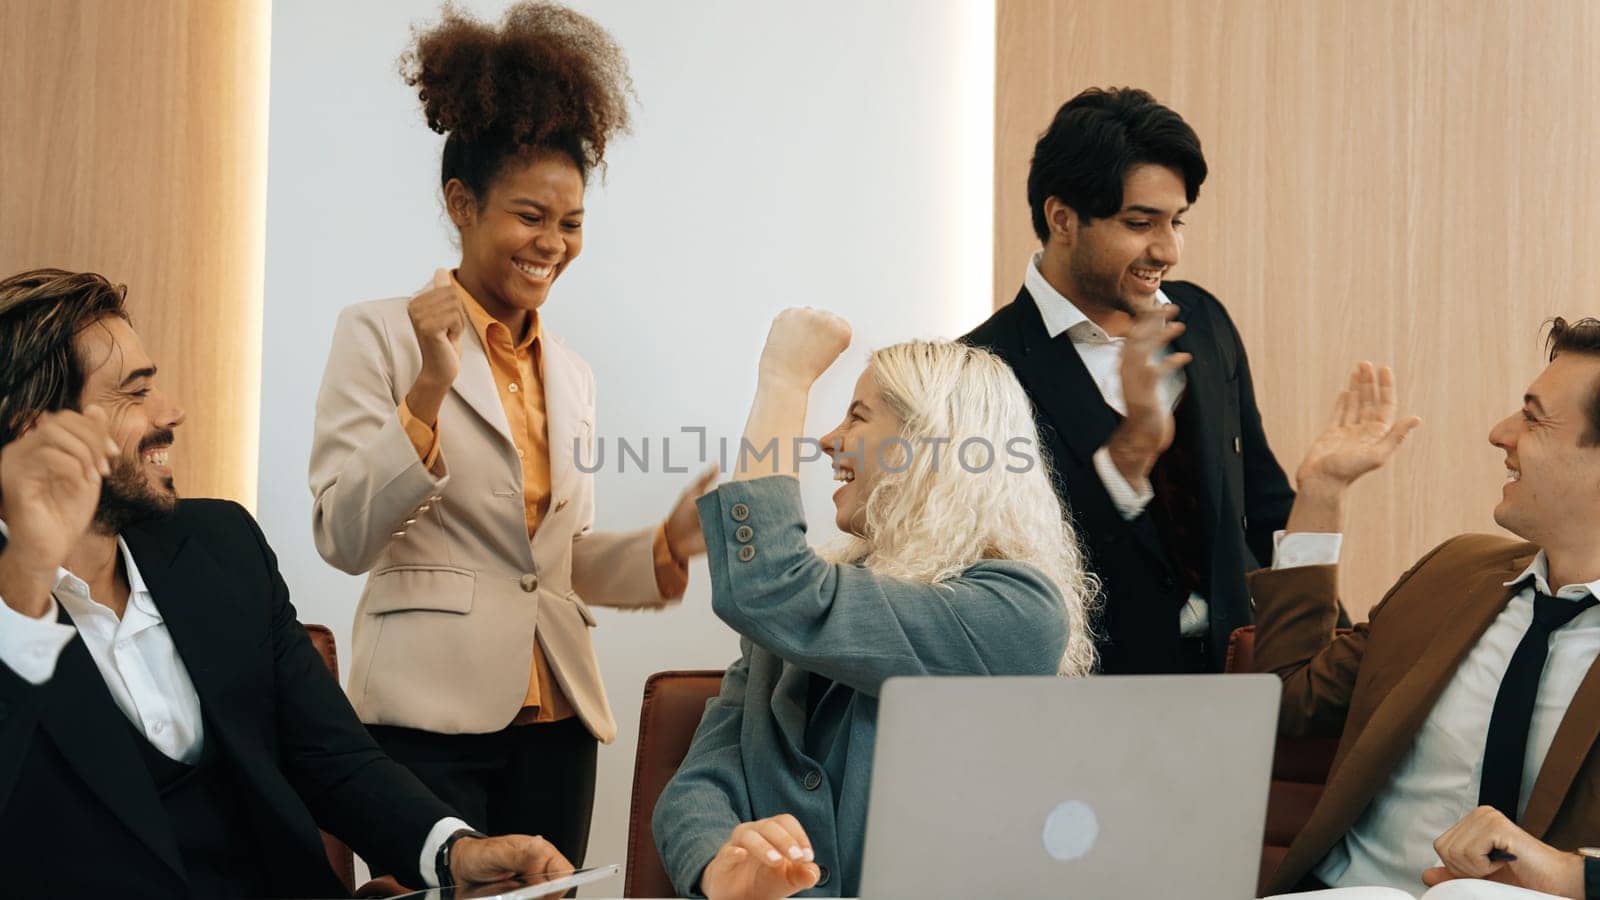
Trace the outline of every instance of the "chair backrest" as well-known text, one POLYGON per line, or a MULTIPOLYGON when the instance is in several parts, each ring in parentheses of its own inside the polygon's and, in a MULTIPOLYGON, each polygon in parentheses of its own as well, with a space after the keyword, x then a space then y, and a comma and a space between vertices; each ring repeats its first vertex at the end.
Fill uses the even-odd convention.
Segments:
POLYGON ((659 795, 680 766, 685 757, 708 700, 718 695, 723 674, 722 670, 662 671, 649 677, 644 687, 635 765, 626 858, 624 897, 678 897, 659 858, 651 830, 651 819, 659 795))
MULTIPOLYGON (((334 837, 323 831, 322 836, 325 848, 331 867, 349 891, 354 891, 354 863, 353 854, 349 847, 334 837)), ((338 660, 335 637, 331 629, 323 625, 309 624, 303 626, 326 666, 335 679, 339 677, 338 660)))
MULTIPOLYGON (((1260 874, 1259 890, 1264 894, 1268 879, 1275 871, 1292 843, 1306 824, 1322 794, 1338 743, 1334 738, 1297 739, 1279 738, 1276 746, 1270 785, 1260 874)), ((1235 629, 1230 636, 1226 659, 1225 672, 1255 672, 1253 656, 1254 625, 1235 629)))

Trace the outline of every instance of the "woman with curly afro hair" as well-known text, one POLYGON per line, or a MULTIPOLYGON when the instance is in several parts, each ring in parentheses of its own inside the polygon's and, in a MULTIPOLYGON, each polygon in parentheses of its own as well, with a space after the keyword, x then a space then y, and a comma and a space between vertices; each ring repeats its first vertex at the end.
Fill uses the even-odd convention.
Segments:
POLYGON ((539 310, 582 246, 585 186, 613 138, 627 129, 631 84, 621 49, 599 25, 557 4, 526 2, 513 5, 496 28, 447 5, 439 24, 415 33, 400 72, 418 92, 429 127, 446 135, 440 176, 444 205, 459 235, 460 261, 413 296, 357 304, 342 311, 319 396, 310 473, 317 547, 329 564, 368 578, 355 615, 350 700, 379 743, 473 825, 491 833, 543 834, 575 864, 583 864, 592 812, 597 741, 611 741, 616 733, 590 636, 590 604, 659 609, 683 597, 689 557, 706 551, 693 501, 714 472, 689 488, 662 523, 622 534, 595 533, 593 477, 581 469, 595 431, 595 379, 584 361, 541 325, 539 310))

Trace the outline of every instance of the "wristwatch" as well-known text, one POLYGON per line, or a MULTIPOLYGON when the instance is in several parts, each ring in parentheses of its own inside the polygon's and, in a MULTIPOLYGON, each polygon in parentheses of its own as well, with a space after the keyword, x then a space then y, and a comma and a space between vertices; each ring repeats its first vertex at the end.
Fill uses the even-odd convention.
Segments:
POLYGON ((462 828, 452 833, 442 842, 437 852, 435 860, 436 879, 439 887, 450 887, 455 884, 450 866, 451 852, 456 842, 463 838, 486 838, 487 835, 472 829, 462 828))
POLYGON ((1585 900, 1600 900, 1600 847, 1579 847, 1575 852, 1584 859, 1584 894, 1585 900))

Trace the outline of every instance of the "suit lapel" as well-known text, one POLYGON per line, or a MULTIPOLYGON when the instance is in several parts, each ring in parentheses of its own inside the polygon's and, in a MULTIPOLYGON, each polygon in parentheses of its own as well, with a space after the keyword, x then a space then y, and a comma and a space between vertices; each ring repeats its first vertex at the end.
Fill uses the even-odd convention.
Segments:
MULTIPOLYGON (((1292 849, 1321 855, 1345 833, 1384 785, 1414 741, 1415 737, 1457 668, 1511 598, 1512 590, 1503 584, 1528 565, 1532 553, 1480 573, 1456 605, 1440 617, 1440 626, 1411 666, 1378 705, 1338 766, 1303 835, 1314 833, 1320 838, 1314 847, 1298 841, 1292 849)), ((1315 859, 1297 861, 1306 865, 1308 871, 1315 859)))
POLYGON ((508 443, 513 443, 505 410, 495 383, 486 350, 475 328, 467 322, 461 344, 461 355, 459 371, 451 390, 456 394, 508 443))
POLYGON ((803 752, 805 745, 806 715, 806 699, 809 686, 810 673, 796 666, 780 661, 781 672, 774 688, 770 703, 772 713, 786 739, 797 750, 803 752))
POLYGON ((1179 428, 1189 430, 1194 434, 1197 470, 1204 482, 1206 507, 1213 520, 1220 515, 1222 495, 1223 452, 1221 423, 1224 417, 1224 380, 1209 319, 1203 312, 1192 307, 1180 296, 1171 298, 1180 311, 1177 319, 1188 327, 1173 343, 1174 352, 1189 352, 1193 358, 1185 368, 1188 407, 1185 415, 1175 424, 1179 428))
POLYGON ((1578 773, 1600 734, 1600 658, 1597 658, 1587 672, 1563 717, 1537 776, 1520 824, 1534 836, 1543 838, 1553 822, 1578 773))
POLYGON ((1022 353, 1014 369, 1045 420, 1061 442, 1085 465, 1089 465, 1095 452, 1104 445, 1119 423, 1116 413, 1105 403, 1098 387, 1064 332, 1053 339, 1049 337, 1036 303, 1024 287, 1012 304, 1015 310, 1016 342, 1022 353))
MULTIPOLYGON (((149 773, 134 742, 126 716, 114 702, 102 676, 81 638, 76 636, 64 647, 51 680, 38 688, 40 721, 69 765, 118 819, 180 877, 187 877, 173 831, 149 773)), ((63 610, 62 619, 71 621, 63 610)))
POLYGON ((546 332, 541 338, 542 378, 545 399, 547 430, 549 445, 552 506, 567 498, 576 471, 574 461, 574 443, 593 436, 583 433, 593 425, 585 419, 589 410, 583 396, 584 386, 582 376, 563 346, 546 332))
POLYGON ((179 656, 208 715, 205 721, 215 729, 228 727, 230 703, 223 701, 219 694, 249 664, 264 632, 240 620, 246 614, 238 602, 232 581, 216 561, 187 538, 175 540, 161 532, 158 522, 130 528, 122 534, 169 632, 179 656))

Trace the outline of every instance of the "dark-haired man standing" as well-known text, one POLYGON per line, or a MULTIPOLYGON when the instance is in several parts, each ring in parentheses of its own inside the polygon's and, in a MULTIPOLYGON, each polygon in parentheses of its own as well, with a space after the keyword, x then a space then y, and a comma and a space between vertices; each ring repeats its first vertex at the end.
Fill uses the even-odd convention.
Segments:
POLYGON ((1272 557, 1273 532, 1283 527, 1295 496, 1266 441, 1241 338, 1219 300, 1195 284, 1164 280, 1181 258, 1183 220, 1208 172, 1198 137, 1181 117, 1138 89, 1087 90, 1065 103, 1036 145, 1027 186, 1034 228, 1043 246, 1030 260, 1017 298, 964 338, 1007 359, 1034 402, 1061 500, 1070 509, 1104 589, 1100 668, 1107 673, 1219 672, 1230 632, 1253 620, 1244 575, 1272 557))
POLYGON ((156 386, 157 371, 127 319, 121 289, 95 274, 40 269, 0 280, 0 869, 7 897, 325 897, 348 893, 327 864, 318 824, 410 885, 497 880, 516 873, 543 874, 571 868, 542 837, 479 835, 372 741, 297 621, 271 551, 249 513, 226 500, 177 500, 168 458, 185 415, 156 386))

